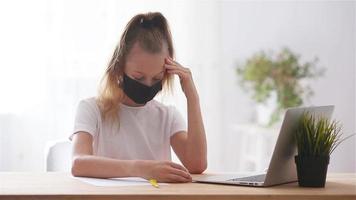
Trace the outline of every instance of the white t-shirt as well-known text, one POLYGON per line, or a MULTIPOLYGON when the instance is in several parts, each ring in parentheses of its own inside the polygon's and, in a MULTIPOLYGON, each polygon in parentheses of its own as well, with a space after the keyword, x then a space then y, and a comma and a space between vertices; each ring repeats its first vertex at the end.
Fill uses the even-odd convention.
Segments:
POLYGON ((149 160, 171 160, 170 137, 178 132, 187 130, 185 121, 177 109, 173 106, 167 106, 155 100, 148 102, 143 106, 137 107, 133 107, 121 104, 119 114, 120 127, 114 126, 108 122, 102 120, 99 108, 94 97, 80 101, 78 106, 74 126, 74 130, 68 139, 72 140, 72 136, 80 131, 87 132, 93 136, 93 154, 95 155, 124 160, 140 159, 149 160))

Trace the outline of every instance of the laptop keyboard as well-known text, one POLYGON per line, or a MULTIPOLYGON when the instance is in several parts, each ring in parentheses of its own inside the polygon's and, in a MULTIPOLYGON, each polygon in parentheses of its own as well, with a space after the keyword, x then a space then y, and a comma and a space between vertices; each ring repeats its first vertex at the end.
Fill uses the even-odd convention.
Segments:
POLYGON ((234 181, 238 182, 242 181, 247 182, 264 182, 266 174, 259 174, 261 175, 257 175, 245 177, 230 179, 227 181, 231 181, 235 182, 234 181))

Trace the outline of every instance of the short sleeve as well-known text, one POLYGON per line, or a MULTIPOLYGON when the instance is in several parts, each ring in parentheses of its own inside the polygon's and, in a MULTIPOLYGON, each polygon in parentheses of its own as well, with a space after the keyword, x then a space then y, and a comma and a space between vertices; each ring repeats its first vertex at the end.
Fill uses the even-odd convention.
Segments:
POLYGON ((77 108, 74 124, 74 129, 72 133, 68 139, 72 140, 73 135, 81 131, 86 132, 90 134, 94 137, 97 134, 98 130, 98 112, 96 109, 96 103, 94 99, 86 99, 80 101, 77 108))
POLYGON ((172 117, 170 136, 172 136, 176 133, 180 132, 181 131, 187 131, 187 128, 186 123, 181 113, 173 106, 171 107, 172 117))

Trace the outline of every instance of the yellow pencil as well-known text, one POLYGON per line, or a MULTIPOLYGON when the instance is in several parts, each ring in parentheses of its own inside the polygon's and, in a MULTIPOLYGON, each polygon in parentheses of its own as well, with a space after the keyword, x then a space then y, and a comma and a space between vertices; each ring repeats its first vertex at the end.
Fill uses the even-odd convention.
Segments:
POLYGON ((154 179, 150 179, 149 181, 151 185, 157 188, 159 188, 159 186, 157 182, 158 181, 154 179))

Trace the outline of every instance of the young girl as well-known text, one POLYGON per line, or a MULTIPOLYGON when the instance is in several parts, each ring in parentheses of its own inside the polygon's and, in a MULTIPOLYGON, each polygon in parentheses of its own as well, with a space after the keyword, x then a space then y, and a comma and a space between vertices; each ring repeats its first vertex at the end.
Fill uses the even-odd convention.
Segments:
POLYGON ((195 87, 190 70, 173 60, 174 52, 170 30, 165 17, 160 13, 149 13, 135 15, 127 25, 116 48, 102 80, 102 86, 97 97, 82 100, 79 104, 75 120, 75 128, 70 138, 73 142, 73 152, 72 175, 104 178, 136 176, 148 179, 156 179, 160 182, 188 182, 192 180, 190 173, 202 173, 207 167, 207 149, 205 132, 201 114, 198 94, 195 87), (172 106, 166 106, 152 99, 160 91, 171 87, 174 75, 179 75, 181 86, 187 100, 188 125, 187 127, 180 113, 172 106), (184 166, 171 162, 170 148, 171 146, 184 166))

